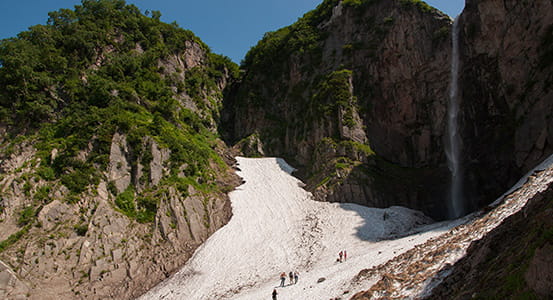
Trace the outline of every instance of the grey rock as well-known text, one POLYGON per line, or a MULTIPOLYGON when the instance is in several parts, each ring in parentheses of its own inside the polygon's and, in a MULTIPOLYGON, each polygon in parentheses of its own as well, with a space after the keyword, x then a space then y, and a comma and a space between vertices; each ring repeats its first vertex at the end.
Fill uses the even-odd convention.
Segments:
POLYGON ((124 192, 131 182, 131 168, 127 158, 129 151, 125 136, 118 133, 115 133, 112 140, 108 170, 108 179, 114 183, 118 193, 124 192))

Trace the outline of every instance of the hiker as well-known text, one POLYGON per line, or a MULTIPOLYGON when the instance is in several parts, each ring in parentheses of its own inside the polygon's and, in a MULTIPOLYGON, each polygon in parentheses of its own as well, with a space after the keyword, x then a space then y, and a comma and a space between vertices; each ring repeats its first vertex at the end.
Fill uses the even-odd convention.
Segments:
POLYGON ((343 251, 344 255, 344 261, 348 260, 347 259, 347 254, 346 250, 343 251))
POLYGON ((290 285, 294 283, 294 275, 292 271, 289 272, 290 285))
POLYGON ((294 273, 294 284, 297 284, 299 276, 299 274, 296 270, 294 273))
POLYGON ((282 272, 280 276, 281 283, 280 284, 281 287, 284 287, 286 276, 285 272, 282 272))
POLYGON ((272 293, 272 298, 273 300, 277 300, 277 294, 278 294, 275 288, 272 293))
POLYGON ((342 262, 343 253, 341 250, 339 253, 339 262, 342 262))

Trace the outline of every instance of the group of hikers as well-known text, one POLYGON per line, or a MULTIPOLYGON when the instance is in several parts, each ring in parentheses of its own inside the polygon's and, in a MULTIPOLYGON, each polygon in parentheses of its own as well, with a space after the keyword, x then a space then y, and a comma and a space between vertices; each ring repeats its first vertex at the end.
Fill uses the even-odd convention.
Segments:
MULTIPOLYGON (((288 275, 289 276, 290 284, 290 285, 295 284, 298 282, 299 277, 299 273, 296 271, 294 272, 290 271, 288 275)), ((283 271, 280 275, 280 287, 284 287, 286 279, 286 273, 284 272, 283 271)))
MULTIPOLYGON (((288 275, 290 284, 288 285, 297 284, 299 277, 299 273, 296 271, 292 272, 291 270, 288 275)), ((285 272, 282 272, 280 275, 280 287, 284 287, 285 285, 286 278, 287 276, 285 272)), ((274 300, 278 299, 277 298, 278 293, 277 293, 276 289, 273 289, 272 295, 272 299, 274 300)))
MULTIPOLYGON (((299 276, 299 274, 296 270, 295 272, 290 271, 288 275, 290 284, 288 285, 297 284, 299 276)), ((339 252, 337 262, 343 262, 347 260, 347 250, 343 250, 339 252)), ((282 272, 280 275, 280 287, 284 287, 285 286, 286 278, 287 277, 286 272, 282 272)), ((273 300, 277 300, 277 297, 278 293, 276 289, 277 288, 274 288, 272 294, 272 298, 273 300)))
POLYGON ((337 261, 342 262, 347 260, 347 251, 345 250, 341 251, 340 251, 338 255, 340 257, 337 260, 337 261))

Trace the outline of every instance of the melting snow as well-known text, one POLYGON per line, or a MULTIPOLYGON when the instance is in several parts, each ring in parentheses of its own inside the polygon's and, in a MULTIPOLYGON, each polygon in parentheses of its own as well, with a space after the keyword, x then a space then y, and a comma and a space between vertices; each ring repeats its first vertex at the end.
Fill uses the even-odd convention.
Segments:
MULTIPOLYGON (((325 203, 313 201, 311 195, 302 188, 303 183, 289 174, 295 170, 280 158, 237 158, 241 176, 246 182, 230 194, 233 212, 230 222, 210 237, 180 271, 145 294, 141 299, 268 299, 275 288, 279 299, 311 299, 348 298, 357 292, 373 288, 375 296, 412 297, 425 294, 449 272, 444 266, 452 264, 464 255, 469 244, 494 228, 505 218, 523 207, 527 199, 553 181, 553 170, 549 170, 548 175, 525 186, 518 184, 516 193, 505 198, 504 203, 485 216, 476 213, 459 220, 425 225, 431 221, 420 212, 400 207, 383 209, 369 208, 352 204, 325 203), (292 271, 300 272, 298 284, 290 284, 288 277, 284 287, 279 287, 279 273, 292 271), (337 263, 338 253, 347 249, 347 261, 337 263)), ((543 170, 551 165, 551 159, 537 170, 543 170)))
POLYGON ((353 204, 324 203, 313 201, 310 194, 302 188, 303 184, 290 174, 294 169, 281 159, 274 158, 251 159, 247 158, 237 158, 240 169, 238 173, 246 182, 230 194, 233 211, 233 216, 229 223, 212 235, 179 272, 144 295, 141 299, 257 299, 268 298, 276 287, 280 299, 328 299, 330 295, 339 296, 345 291, 352 279, 360 270, 381 264, 434 236, 441 234, 447 229, 437 229, 394 240, 384 240, 394 236, 404 235, 409 231, 431 221, 420 212, 400 207, 384 209, 369 208, 353 204), (285 288, 279 288, 279 273, 296 271, 300 273, 298 284, 290 285, 287 277, 285 288), (348 256, 345 262, 337 262, 338 253, 346 249, 348 256))

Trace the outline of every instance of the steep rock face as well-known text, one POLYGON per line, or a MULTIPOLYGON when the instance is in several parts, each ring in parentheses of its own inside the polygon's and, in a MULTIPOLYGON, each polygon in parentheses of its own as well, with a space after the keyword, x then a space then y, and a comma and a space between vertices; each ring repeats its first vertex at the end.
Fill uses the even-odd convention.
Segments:
MULTIPOLYGON (((129 151, 127 142, 125 136, 123 136, 118 133, 116 133, 113 137, 111 145, 110 154, 110 163, 108 167, 108 180, 114 183, 117 193, 122 193, 127 189, 131 182, 131 168, 127 158, 129 155, 129 151)), ((156 185, 160 181, 153 183, 156 185)))
POLYGON ((505 220, 501 225, 480 240, 473 242, 467 251, 467 255, 455 264, 451 273, 426 299, 459 299, 490 298, 513 299, 521 298, 538 299, 550 299, 553 294, 553 262, 551 258, 553 253, 553 222, 551 218, 553 211, 553 190, 550 186, 545 192, 534 196, 523 210, 505 220))
POLYGON ((464 142, 465 162, 467 173, 468 191, 474 191, 471 197, 477 204, 482 204, 498 196, 520 176, 553 152, 553 120, 550 112, 553 111, 553 53, 553 3, 549 1, 529 1, 471 0, 466 2, 466 6, 461 18, 461 44, 462 60, 461 85, 462 134, 464 142))
POLYGON ((294 25, 265 35, 264 39, 247 54, 245 61, 246 76, 227 101, 234 110, 225 116, 234 130, 230 139, 237 141, 255 133, 264 154, 283 156, 300 167, 300 173, 307 181, 310 188, 320 200, 357 203, 374 206, 404 205, 420 209, 439 218, 444 208, 443 197, 447 184, 443 142, 449 70, 450 29, 451 19, 419 1, 325 1, 315 10, 307 14, 294 25), (436 184, 426 186, 427 180, 436 184))
POLYGON ((0 154, 0 298, 13 299, 130 299, 135 298, 173 273, 186 262, 196 248, 231 218, 231 209, 227 193, 240 183, 231 166, 235 163, 227 147, 216 135, 216 126, 222 101, 223 90, 236 74, 231 74, 236 65, 227 58, 214 54, 191 32, 143 15, 136 7, 119 0, 109 1, 84 1, 73 10, 52 11, 47 25, 37 25, 13 39, 0 41, 0 154), (21 81, 12 74, 18 74, 26 79, 21 81), (22 85, 28 79, 34 83, 22 85))
MULTIPOLYGON (((162 170, 168 168, 167 150, 158 146, 154 141, 146 137, 147 150, 138 158, 134 149, 127 144, 125 135, 115 134, 112 143, 108 170, 95 189, 91 188, 80 196, 76 203, 67 203, 71 193, 59 182, 53 184, 33 175, 38 166, 27 163, 33 156, 32 147, 22 147, 20 152, 13 153, 11 159, 5 159, 2 164, 3 178, 0 184, 2 195, 0 219, 2 247, 0 257, 0 290, 2 298, 10 299, 20 297, 34 299, 72 299, 79 297, 130 299, 138 296, 177 270, 209 236, 228 221, 231 215, 231 208, 227 196, 223 193, 208 193, 197 190, 191 185, 184 192, 173 186, 160 186, 160 181, 168 177, 162 170), (158 203, 152 222, 141 222, 129 217, 118 203, 130 187, 137 190, 158 191, 137 194, 137 203, 148 196, 158 203), (139 166, 146 156, 153 157, 149 168, 143 166, 137 169, 150 169, 150 177, 144 172, 134 173, 124 166, 134 163, 139 166), (130 183, 132 177, 143 186, 135 187, 130 183), (112 166, 118 166, 122 173, 113 172, 112 166), (44 199, 40 198, 43 190, 48 191, 44 199), (37 199, 44 201, 36 208, 37 199), (21 178, 31 177, 30 181, 21 178)), ((225 185, 229 188, 238 184, 238 180, 224 169, 220 169, 218 179, 221 186, 225 185)))

